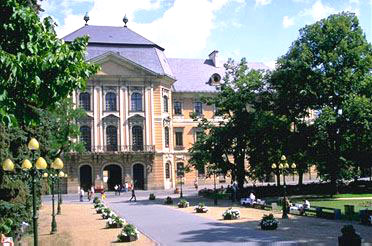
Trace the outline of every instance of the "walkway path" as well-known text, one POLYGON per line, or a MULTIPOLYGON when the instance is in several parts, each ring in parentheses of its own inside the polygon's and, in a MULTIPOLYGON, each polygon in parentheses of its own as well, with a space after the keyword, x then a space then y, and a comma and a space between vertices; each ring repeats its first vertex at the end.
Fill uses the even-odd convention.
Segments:
POLYGON ((160 245, 176 246, 181 245, 196 246, 211 245, 215 246, 226 245, 273 245, 274 241, 278 245, 289 245, 297 243, 289 241, 286 242, 275 236, 269 236, 262 231, 246 227, 242 227, 236 224, 228 224, 182 212, 167 206, 161 204, 161 200, 154 201, 140 200, 131 203, 122 197, 120 198, 110 198, 105 201, 116 213, 125 218, 128 222, 136 225, 138 229, 154 240, 160 245))

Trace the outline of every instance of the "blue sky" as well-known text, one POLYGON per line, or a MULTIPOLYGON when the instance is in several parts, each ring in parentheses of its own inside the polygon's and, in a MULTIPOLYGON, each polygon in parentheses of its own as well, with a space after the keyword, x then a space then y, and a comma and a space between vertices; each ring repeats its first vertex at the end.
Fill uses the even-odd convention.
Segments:
POLYGON ((100 25, 123 26, 122 19, 125 13, 129 18, 128 27, 163 47, 168 57, 199 58, 207 57, 212 50, 219 50, 221 59, 232 58, 236 60, 245 57, 250 61, 263 62, 273 68, 276 58, 286 53, 292 42, 298 37, 299 29, 329 15, 343 11, 349 11, 357 14, 360 24, 366 35, 368 41, 372 42, 372 0, 43 0, 42 5, 45 11, 42 16, 52 16, 58 24, 57 31, 58 35, 62 37, 84 25, 83 17, 87 11, 90 18, 89 25, 100 25))

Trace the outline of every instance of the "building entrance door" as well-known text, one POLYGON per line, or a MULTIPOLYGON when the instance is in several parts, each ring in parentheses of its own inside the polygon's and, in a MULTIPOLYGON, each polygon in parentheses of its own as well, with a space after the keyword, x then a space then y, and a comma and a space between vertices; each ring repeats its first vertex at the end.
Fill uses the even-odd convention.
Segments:
POLYGON ((113 164, 111 165, 107 165, 104 169, 104 171, 108 171, 108 174, 107 187, 109 191, 113 191, 116 184, 117 185, 121 185, 122 183, 122 170, 120 166, 118 165, 113 164))
POLYGON ((80 187, 86 191, 91 188, 92 184, 92 169, 90 165, 82 165, 80 168, 80 187))
POLYGON ((144 166, 141 164, 137 164, 133 165, 133 178, 135 189, 143 190, 144 188, 144 166))

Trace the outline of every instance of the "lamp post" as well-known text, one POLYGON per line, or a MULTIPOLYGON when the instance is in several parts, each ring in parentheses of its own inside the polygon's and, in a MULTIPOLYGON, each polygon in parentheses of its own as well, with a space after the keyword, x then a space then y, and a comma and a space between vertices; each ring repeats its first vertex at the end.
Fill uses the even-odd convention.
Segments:
MULTIPOLYGON (((22 163, 21 168, 25 171, 30 171, 31 173, 32 182, 33 216, 32 215, 33 221, 34 246, 38 246, 38 219, 36 201, 36 191, 37 179, 39 176, 39 170, 43 170, 47 168, 47 164, 44 158, 40 157, 37 159, 35 165, 31 165, 35 160, 35 153, 39 148, 39 143, 35 138, 31 138, 28 144, 28 148, 32 153, 32 160, 25 159, 22 163)), ((14 171, 14 163, 10 159, 6 159, 2 164, 3 171, 14 171)))
POLYGON ((63 173, 62 170, 59 174, 59 178, 57 181, 58 183, 57 182, 58 186, 58 202, 57 211, 57 215, 60 215, 61 213, 61 212, 62 196, 60 186, 60 178, 67 178, 68 176, 68 175, 63 173), (62 174, 64 174, 62 177, 61 175, 60 177, 61 173, 62 172, 62 174))
POLYGON ((284 219, 288 219, 288 210, 286 201, 287 199, 286 185, 286 181, 285 176, 286 176, 286 172, 291 169, 295 169, 296 168, 296 164, 294 163, 291 164, 291 167, 288 163, 285 155, 282 155, 280 161, 280 162, 278 165, 274 163, 272 165, 272 169, 274 170, 278 169, 279 174, 279 178, 281 173, 283 176, 283 209, 282 218, 284 219))
POLYGON ((218 204, 217 197, 216 182, 216 170, 214 170, 213 174, 214 172, 214 205, 217 205, 218 204))
POLYGON ((55 218, 55 203, 54 194, 55 182, 56 178, 58 181, 60 177, 65 175, 64 174, 61 170, 57 175, 56 172, 56 171, 62 169, 63 167, 63 163, 61 159, 60 158, 56 158, 51 165, 51 167, 53 170, 53 172, 51 176, 52 184, 52 215, 51 230, 51 234, 53 234, 57 232, 57 224, 55 218))

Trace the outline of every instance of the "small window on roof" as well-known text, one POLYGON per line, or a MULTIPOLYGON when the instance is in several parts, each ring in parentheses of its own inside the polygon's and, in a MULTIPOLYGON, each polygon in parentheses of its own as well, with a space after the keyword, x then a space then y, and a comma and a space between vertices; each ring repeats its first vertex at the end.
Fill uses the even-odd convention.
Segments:
POLYGON ((214 85, 219 84, 221 80, 221 76, 217 73, 214 73, 210 78, 208 82, 209 85, 214 85))

